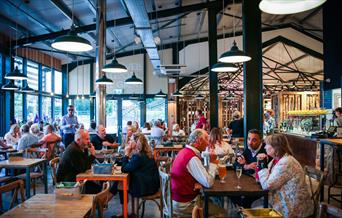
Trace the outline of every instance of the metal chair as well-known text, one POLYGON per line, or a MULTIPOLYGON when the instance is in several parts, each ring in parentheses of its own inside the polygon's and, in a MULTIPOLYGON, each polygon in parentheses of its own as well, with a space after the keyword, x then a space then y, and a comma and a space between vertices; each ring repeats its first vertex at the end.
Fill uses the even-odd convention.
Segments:
POLYGON ((58 157, 56 157, 52 159, 49 163, 49 164, 51 168, 52 177, 53 181, 53 185, 56 185, 57 183, 57 176, 56 178, 57 169, 59 165, 60 158, 58 157))
POLYGON ((330 203, 330 199, 334 199, 336 201, 340 203, 340 208, 342 208, 342 189, 341 178, 339 177, 342 177, 342 149, 334 147, 332 152, 332 156, 331 161, 332 167, 330 168, 332 172, 333 180, 332 184, 329 185, 328 190, 328 204, 330 203), (341 190, 340 194, 332 194, 331 192, 331 188, 337 188, 341 189, 341 190))
POLYGON ((160 184, 161 190, 162 210, 162 216, 160 217, 167 217, 171 218, 174 217, 173 214, 172 204, 171 187, 171 178, 169 172, 168 174, 165 168, 161 166, 160 168, 159 166, 159 171, 161 186, 160 184))

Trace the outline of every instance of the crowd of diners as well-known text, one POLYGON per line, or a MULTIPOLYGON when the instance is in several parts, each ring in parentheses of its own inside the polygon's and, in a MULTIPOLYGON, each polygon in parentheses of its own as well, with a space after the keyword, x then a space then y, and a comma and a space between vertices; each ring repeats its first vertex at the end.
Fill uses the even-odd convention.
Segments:
MULTIPOLYGON (((151 137, 160 143, 173 137, 187 137, 186 146, 174 157, 170 173, 171 178, 173 213, 179 217, 190 217, 194 207, 202 202, 200 190, 204 187, 209 188, 213 186, 218 170, 217 160, 234 155, 236 151, 232 147, 231 143, 223 139, 223 132, 221 128, 214 127, 209 130, 207 122, 200 110, 196 112, 197 120, 191 133, 186 136, 185 132, 181 130, 178 124, 174 124, 170 130, 165 127, 165 123, 160 120, 154 121, 153 125, 146 123, 143 128, 139 127, 138 122, 129 121, 123 129, 123 140, 121 144, 116 143, 114 138, 107 134, 105 126, 92 123, 88 131, 81 127, 74 112, 74 106, 69 105, 67 114, 63 116, 60 128, 61 136, 54 131, 54 126, 48 124, 44 127, 37 124, 27 123, 20 127, 16 124, 12 125, 10 130, 4 137, 5 141, 1 141, 1 146, 12 146, 19 150, 26 149, 32 145, 45 147, 48 142, 61 140, 65 150, 61 156, 60 162, 57 172, 57 181, 75 182, 77 175, 90 169, 96 158, 95 151, 106 147, 107 149, 120 147, 123 152, 121 172, 129 174, 129 192, 132 197, 140 197, 156 193, 160 187, 158 167, 152 155, 153 147, 149 142, 151 137), (210 163, 208 167, 204 167, 200 153, 208 149, 210 153, 210 163)), ((263 130, 252 129, 248 131, 247 145, 242 154, 236 157, 234 166, 241 165, 245 174, 253 175, 258 177, 262 189, 269 190, 270 195, 269 202, 270 206, 279 212, 285 217, 307 217, 313 214, 314 204, 311 200, 308 187, 304 179, 304 171, 300 164, 293 156, 286 137, 281 134, 269 134, 263 141, 263 130), (256 172, 257 164, 257 158, 263 156, 268 162, 267 167, 256 172)), ((247 208, 251 207, 258 199, 245 196, 231 198, 232 202, 247 208)), ((209 216, 226 217, 227 212, 223 208, 210 201, 209 206, 209 216)), ((100 183, 87 181, 84 188, 85 193, 94 194, 100 192, 102 187, 100 183)), ((121 205, 123 201, 123 195, 119 184, 113 181, 108 198, 110 200, 114 195, 119 194, 121 205)), ((234 136, 234 125, 240 127, 239 123, 230 126, 227 133, 234 136)), ((240 120, 240 113, 235 113, 235 120, 240 120)))

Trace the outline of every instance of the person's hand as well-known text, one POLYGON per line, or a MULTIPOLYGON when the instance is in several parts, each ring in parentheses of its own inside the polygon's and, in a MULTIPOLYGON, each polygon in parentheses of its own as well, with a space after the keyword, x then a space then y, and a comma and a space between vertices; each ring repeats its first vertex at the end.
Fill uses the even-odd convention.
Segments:
POLYGON ((262 160, 268 157, 267 154, 263 153, 261 153, 257 155, 257 158, 261 160, 262 160))
POLYGON ((131 145, 136 142, 132 142, 128 144, 125 148, 125 156, 130 156, 132 149, 133 146, 131 145))
POLYGON ((246 160, 245 160, 244 156, 240 155, 242 156, 240 156, 237 158, 237 162, 242 165, 246 164, 246 160))
POLYGON ((69 128, 73 128, 73 124, 71 124, 70 123, 69 128))
POLYGON ((196 183, 195 182, 193 191, 200 190, 203 188, 201 184, 200 183, 196 183))
POLYGON ((88 151, 89 151, 91 155, 95 156, 95 147, 90 143, 88 146, 88 151))
POLYGON ((105 141, 101 144, 104 146, 111 146, 112 144, 107 141, 105 141))
POLYGON ((246 164, 244 167, 245 170, 251 170, 249 169, 255 170, 257 166, 257 162, 253 162, 249 164, 246 164))

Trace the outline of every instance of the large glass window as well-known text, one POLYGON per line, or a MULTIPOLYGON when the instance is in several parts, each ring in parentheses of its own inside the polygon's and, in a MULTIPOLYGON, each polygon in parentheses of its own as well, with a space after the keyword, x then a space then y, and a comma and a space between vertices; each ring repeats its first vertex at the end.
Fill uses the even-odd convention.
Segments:
POLYGON ((118 123, 118 115, 117 100, 107 100, 106 103, 106 129, 108 133, 117 133, 118 131, 118 127, 117 129, 118 123))
POLYGON ((42 97, 42 119, 46 122, 50 122, 51 114, 51 98, 49 97, 42 97))
MULTIPOLYGON (((19 57, 15 57, 14 60, 14 70, 17 66, 19 70, 22 74, 23 72, 23 58, 19 57)), ((22 87, 22 81, 20 80, 15 80, 15 82, 14 82, 16 86, 21 87, 22 87)))
POLYGON ((62 92, 62 72, 58 71, 55 70, 54 75, 54 93, 56 94, 60 94, 61 96, 62 92))
POLYGON ((22 121, 23 121, 23 95, 20 93, 14 93, 14 115, 17 122, 18 123, 22 121))
POLYGON ((55 98, 54 101, 54 120, 59 120, 57 119, 61 120, 63 115, 62 112, 62 99, 58 98, 55 98))
POLYGON ((88 129, 90 124, 90 100, 88 99, 75 99, 74 101, 74 105, 76 110, 76 114, 78 118, 78 122, 84 124, 85 129, 88 129))
POLYGON ((163 98, 157 99, 159 98, 147 98, 146 101, 146 121, 151 122, 149 121, 154 121, 158 119, 165 120, 165 107, 166 107, 165 103, 165 99, 163 98))
POLYGON ((34 95, 27 95, 26 99, 27 101, 27 121, 34 121, 38 122, 39 121, 38 106, 38 96, 34 95))
POLYGON ((38 90, 38 74, 39 76, 38 69, 38 64, 34 62, 30 61, 27 61, 27 74, 28 80, 27 80, 29 87, 35 90, 38 90))
POLYGON ((122 103, 122 124, 120 124, 124 127, 125 125, 126 127, 127 121, 133 121, 131 122, 137 121, 140 125, 140 113, 141 113, 140 109, 140 105, 139 101, 135 100, 123 100, 122 103))
POLYGON ((45 66, 43 66, 42 69, 42 91, 45 92, 49 92, 49 94, 52 90, 52 82, 51 84, 52 75, 51 68, 49 68, 45 66))

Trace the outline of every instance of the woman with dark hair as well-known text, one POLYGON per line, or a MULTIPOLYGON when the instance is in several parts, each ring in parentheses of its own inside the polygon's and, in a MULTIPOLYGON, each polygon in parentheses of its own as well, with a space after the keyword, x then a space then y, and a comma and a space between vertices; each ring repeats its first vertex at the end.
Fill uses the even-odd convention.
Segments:
POLYGON ((233 154, 234 152, 230 145, 227 142, 223 141, 222 130, 219 128, 214 127, 210 132, 209 138, 209 142, 210 152, 215 155, 221 158, 222 157, 227 156, 225 155, 233 154))
POLYGON ((305 181, 305 174, 299 162, 293 157, 286 138, 283 134, 275 134, 265 137, 266 146, 265 147, 267 154, 274 159, 269 163, 268 168, 260 170, 258 173, 260 183, 263 189, 269 190, 271 196, 270 201, 271 207, 280 212, 285 217, 307 217, 313 214, 314 205, 309 193, 308 187, 305 181))

